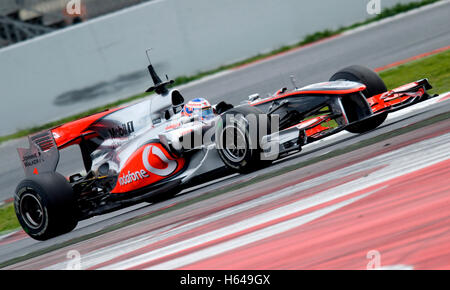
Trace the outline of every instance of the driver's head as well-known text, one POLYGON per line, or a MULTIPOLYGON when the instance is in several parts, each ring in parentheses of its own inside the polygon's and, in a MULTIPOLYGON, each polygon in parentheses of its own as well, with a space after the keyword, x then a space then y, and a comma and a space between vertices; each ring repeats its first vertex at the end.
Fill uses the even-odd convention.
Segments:
POLYGON ((184 107, 182 112, 182 116, 190 117, 197 116, 202 120, 207 120, 211 119, 215 117, 213 109, 211 105, 206 99, 202 98, 197 98, 187 103, 184 107))

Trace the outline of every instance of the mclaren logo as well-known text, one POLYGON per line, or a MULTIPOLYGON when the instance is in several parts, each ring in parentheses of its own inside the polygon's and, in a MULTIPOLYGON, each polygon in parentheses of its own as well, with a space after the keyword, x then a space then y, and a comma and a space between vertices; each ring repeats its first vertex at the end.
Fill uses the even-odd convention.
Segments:
POLYGON ((169 160, 159 147, 151 145, 145 148, 143 154, 143 163, 146 170, 151 173, 160 176, 165 177, 170 175, 176 170, 178 166, 177 162, 173 160, 169 160), (160 161, 162 161, 168 165, 165 169, 161 169, 155 168, 149 163, 150 154, 156 156, 162 160, 160 161))

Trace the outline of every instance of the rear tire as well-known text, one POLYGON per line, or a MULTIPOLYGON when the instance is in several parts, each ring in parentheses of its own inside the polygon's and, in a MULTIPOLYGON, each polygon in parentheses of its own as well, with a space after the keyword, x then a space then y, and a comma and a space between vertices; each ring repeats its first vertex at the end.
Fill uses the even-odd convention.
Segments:
MULTIPOLYGON (((217 133, 216 140, 219 155, 226 166, 234 171, 241 173, 249 173, 268 166, 274 162, 271 160, 263 160, 260 143, 263 136, 259 136, 260 132, 260 120, 259 115, 264 115, 263 112, 253 107, 237 107, 226 112, 221 118, 221 127, 217 133), (254 128, 256 135, 250 132, 250 128, 254 128), (226 116, 233 116, 232 120, 226 116), (256 120, 256 124, 252 124, 253 120, 256 120)), ((271 127, 267 117, 267 128, 271 127)))
POLYGON ((24 180, 17 186, 15 197, 15 207, 16 215, 22 227, 27 234, 34 239, 40 241, 44 241, 71 231, 78 225, 78 215, 76 199, 71 186, 63 176, 57 173, 48 173, 31 177, 24 180))
MULTIPOLYGON (((344 80, 358 82, 363 84, 367 87, 363 94, 368 98, 387 92, 387 88, 384 82, 377 73, 370 69, 363 66, 355 65, 343 69, 335 74, 331 77, 330 81, 344 80)), ((349 126, 345 129, 349 132, 357 134, 364 133, 375 129, 381 125, 386 119, 389 113, 382 113, 374 116, 366 120, 349 126)))

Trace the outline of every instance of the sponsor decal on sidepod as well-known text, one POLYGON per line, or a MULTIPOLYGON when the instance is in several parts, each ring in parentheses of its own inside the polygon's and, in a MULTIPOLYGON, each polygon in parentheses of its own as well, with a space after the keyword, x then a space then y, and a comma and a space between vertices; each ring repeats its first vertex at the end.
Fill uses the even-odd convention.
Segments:
POLYGON ((176 172, 180 164, 182 168, 183 162, 181 164, 175 160, 169 159, 160 147, 156 145, 148 145, 136 153, 141 155, 140 151, 142 150, 142 156, 139 158, 132 156, 130 159, 131 162, 125 168, 122 175, 119 178, 117 188, 112 192, 126 192, 132 190, 137 186, 132 186, 132 184, 138 182, 143 183, 146 185, 156 182, 176 172), (135 162, 141 159, 143 163, 135 162), (139 165, 136 167, 133 165, 139 165))

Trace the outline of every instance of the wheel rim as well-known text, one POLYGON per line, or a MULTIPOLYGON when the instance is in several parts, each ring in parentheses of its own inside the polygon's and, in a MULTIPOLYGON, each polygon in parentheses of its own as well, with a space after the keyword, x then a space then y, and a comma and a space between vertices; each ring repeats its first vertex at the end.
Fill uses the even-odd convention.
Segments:
POLYGON ((225 156, 230 160, 237 163, 243 161, 247 153, 248 148, 246 139, 245 135, 242 130, 234 126, 229 126, 224 129, 222 137, 225 137, 225 142, 223 150, 225 156))
POLYGON ((44 211, 41 203, 36 196, 30 193, 25 193, 22 197, 20 201, 20 210, 23 218, 27 226, 33 229, 37 229, 43 225, 44 219, 44 211))

